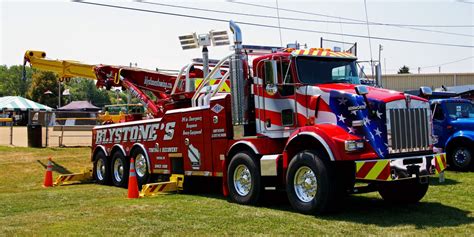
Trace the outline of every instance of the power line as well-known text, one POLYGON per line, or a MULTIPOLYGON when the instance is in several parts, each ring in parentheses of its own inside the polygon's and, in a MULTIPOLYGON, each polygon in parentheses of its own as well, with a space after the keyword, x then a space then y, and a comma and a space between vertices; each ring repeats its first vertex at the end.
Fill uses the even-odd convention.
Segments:
MULTIPOLYGON (((273 19, 277 19, 279 18, 275 16, 256 14, 237 12, 225 11, 221 10, 204 8, 193 7, 171 4, 152 2, 140 0, 136 0, 136 2, 153 5, 163 6, 167 7, 178 8, 201 11, 217 13, 229 14, 245 16, 254 17, 266 18, 273 19)), ((295 18, 289 17, 281 17, 280 15, 280 19, 286 20, 301 21, 309 22, 324 23, 338 24, 342 23, 343 24, 364 25, 367 23, 363 22, 356 22, 334 21, 314 19, 295 18)), ((283 11, 285 9, 279 9, 283 11)), ((271 9, 277 9, 275 8, 271 7, 273 8, 271 9)))
POLYGON ((474 56, 471 56, 464 58, 453 61, 440 64, 436 65, 426 66, 420 67, 421 69, 430 68, 438 67, 451 64, 463 61, 474 58, 474 56))
MULTIPOLYGON (((473 35, 459 33, 449 32, 437 30, 431 30, 419 28, 416 27, 446 27, 451 28, 456 27, 460 28, 461 27, 474 27, 474 25, 425 25, 403 24, 382 23, 380 22, 368 22, 369 25, 387 26, 407 29, 421 31, 444 34, 470 37, 474 37, 473 35)), ((353 21, 352 24, 368 24, 363 20, 352 18, 342 17, 323 14, 311 12, 297 10, 291 9, 282 9, 283 11, 299 13, 324 17, 331 18, 341 19, 353 21)), ((235 1, 230 1, 233 3, 252 6, 266 8, 270 9, 274 9, 274 7, 263 5, 250 3, 246 3, 235 1)), ((352 23, 346 22, 343 24, 350 24, 352 23)))
MULTIPOLYGON (((73 0, 74 2, 111 8, 128 10, 159 14, 166 15, 196 19, 228 23, 228 20, 208 17, 190 15, 159 11, 137 8, 127 7, 123 6, 100 3, 90 2, 78 0, 73 0)), ((455 47, 470 48, 474 48, 474 45, 465 45, 457 44, 443 43, 424 41, 420 41, 403 39, 380 37, 373 36, 370 38, 385 41, 389 41, 409 43, 424 44, 431 45, 446 46, 455 47)), ((281 29, 293 31, 313 33, 326 34, 336 35, 340 36, 342 35, 350 37, 361 38, 369 38, 364 35, 346 34, 313 30, 303 29, 299 28, 281 27, 281 29)), ((239 21, 234 22, 244 25, 267 28, 278 29, 278 26, 268 25, 256 23, 239 21)))
POLYGON ((469 4, 474 4, 474 2, 473 1, 461 0, 456 0, 459 2, 469 4))
MULTIPOLYGON (((413 24, 403 24, 389 23, 373 22, 369 22, 369 24, 376 25, 394 26, 411 27, 419 27, 436 28, 440 27, 447 28, 470 28, 474 27, 474 25, 435 25, 413 24)), ((337 18, 358 22, 363 22, 364 25, 366 21, 362 20, 353 18, 341 17, 323 14, 291 9, 287 9, 283 8, 282 11, 292 12, 325 17, 330 18, 337 18)), ((229 2, 237 4, 252 6, 266 8, 270 9, 274 9, 274 7, 270 6, 251 3, 246 3, 233 0, 229 0, 229 2)))
MULTIPOLYGON (((238 15, 243 16, 264 18, 282 20, 298 21, 320 23, 340 24, 359 25, 364 25, 368 24, 364 21, 357 22, 351 21, 341 21, 341 19, 347 19, 345 18, 337 17, 338 21, 323 20, 315 19, 310 19, 287 17, 278 17, 266 15, 245 13, 239 12, 235 12, 212 9, 193 7, 185 6, 181 5, 151 2, 144 0, 136 0, 137 2, 145 4, 161 6, 191 10, 202 11, 207 12, 227 14, 238 15)), ((394 26, 389 27, 395 27, 408 29, 412 30, 443 34, 470 37, 474 37, 473 35, 451 32, 436 30, 410 27, 394 26)), ((277 11, 279 14, 279 10, 286 11, 286 9, 282 9, 271 7, 269 8, 274 9, 278 9, 277 11)), ((385 26, 383 25, 377 25, 380 26, 385 26)), ((370 22, 368 23, 374 25, 370 22)))

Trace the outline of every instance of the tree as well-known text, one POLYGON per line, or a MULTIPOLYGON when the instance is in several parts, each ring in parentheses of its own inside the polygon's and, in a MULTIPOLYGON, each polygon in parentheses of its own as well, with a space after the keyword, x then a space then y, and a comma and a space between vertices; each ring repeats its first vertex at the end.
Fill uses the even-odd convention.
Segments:
MULTIPOLYGON (((52 72, 37 71, 33 73, 31 85, 26 96, 30 99, 39 103, 44 104, 53 108, 58 108, 58 77, 52 72), (52 93, 45 93, 49 91, 52 93)), ((62 99, 61 104, 64 103, 62 99)))
POLYGON ((408 74, 410 73, 409 68, 409 67, 405 65, 399 69, 398 74, 408 74))
POLYGON ((78 100, 86 100, 99 107, 103 107, 104 105, 111 104, 111 97, 115 94, 111 92, 101 89, 96 88, 95 81, 88 79, 77 78, 70 81, 65 88, 70 88, 71 98, 73 101, 78 100))
POLYGON ((0 65, 0 96, 20 96, 25 97, 27 96, 28 88, 30 87, 32 74, 35 71, 29 67, 25 67, 26 73, 26 80, 23 80, 22 76, 23 72, 23 65, 14 65, 9 67, 5 65, 0 65))

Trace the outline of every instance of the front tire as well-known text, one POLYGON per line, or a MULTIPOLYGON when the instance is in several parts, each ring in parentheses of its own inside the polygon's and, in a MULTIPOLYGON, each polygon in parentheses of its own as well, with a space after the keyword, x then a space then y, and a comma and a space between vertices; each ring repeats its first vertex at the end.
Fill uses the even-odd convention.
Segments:
POLYGON ((100 152, 96 153, 95 157, 94 158, 93 175, 94 181, 95 179, 97 183, 102 185, 106 185, 110 184, 110 166, 105 155, 101 150, 100 152))
POLYGON ((379 184, 379 193, 385 201, 393 203, 404 204, 416 203, 420 201, 425 195, 429 187, 429 182, 424 183, 420 183, 418 179, 405 179, 407 180, 402 180, 390 182, 382 183, 379 184))
POLYGON ((453 167, 454 170, 463 171, 467 171, 471 168, 472 164, 472 157, 473 153, 472 150, 465 145, 461 145, 459 146, 454 148, 452 154, 451 152, 450 162, 453 167))
POLYGON ((294 156, 289 165, 286 179, 287 185, 287 193, 289 201, 293 208, 299 212, 306 214, 321 214, 331 210, 333 202, 335 199, 337 189, 335 179, 333 174, 333 170, 329 163, 322 160, 323 156, 314 151, 306 150, 308 151, 303 151, 294 156))
POLYGON ((126 187, 128 183, 129 169, 129 163, 125 157, 120 151, 116 151, 112 156, 111 168, 111 172, 112 182, 116 187, 126 187))
POLYGON ((255 158, 253 154, 248 152, 240 152, 235 155, 231 160, 227 173, 227 180, 229 192, 229 195, 232 201, 241 204, 248 204, 253 205, 258 203, 260 197, 261 189, 260 170, 256 163, 255 158))

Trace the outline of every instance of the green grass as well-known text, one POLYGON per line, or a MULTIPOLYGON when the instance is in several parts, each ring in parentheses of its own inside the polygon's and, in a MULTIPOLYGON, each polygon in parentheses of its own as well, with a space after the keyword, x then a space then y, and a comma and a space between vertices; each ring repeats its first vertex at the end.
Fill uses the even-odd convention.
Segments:
POLYGON ((89 165, 90 148, 39 149, 0 147, 0 235, 117 235, 121 234, 130 235, 250 235, 356 235, 360 236, 375 235, 395 235, 400 236, 415 235, 450 236, 455 235, 474 236, 474 184, 474 173, 447 172, 447 182, 439 185, 436 179, 432 179, 432 185, 424 199, 418 205, 398 206, 391 206, 383 202, 377 193, 352 196, 342 203, 340 212, 324 216, 316 216, 304 215, 294 212, 284 198, 275 198, 268 194, 266 204, 257 207, 234 204, 217 194, 185 195, 161 195, 157 197, 130 200, 126 198, 127 190, 113 187, 90 184, 71 185, 45 189, 41 187, 44 174, 44 164, 49 156, 53 156, 56 172, 77 172, 89 165))

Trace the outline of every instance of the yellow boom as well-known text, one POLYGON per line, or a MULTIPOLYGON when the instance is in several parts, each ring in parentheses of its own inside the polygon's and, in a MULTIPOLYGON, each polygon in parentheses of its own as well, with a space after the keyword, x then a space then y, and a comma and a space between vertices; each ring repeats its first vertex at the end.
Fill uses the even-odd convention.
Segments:
POLYGON ((29 62, 33 68, 45 71, 49 71, 57 73, 61 80, 68 79, 76 77, 86 78, 96 80, 96 76, 94 72, 94 65, 85 64, 77 61, 67 60, 58 60, 46 59, 46 53, 42 51, 37 51, 29 50, 25 52, 24 58, 25 62, 29 62))

